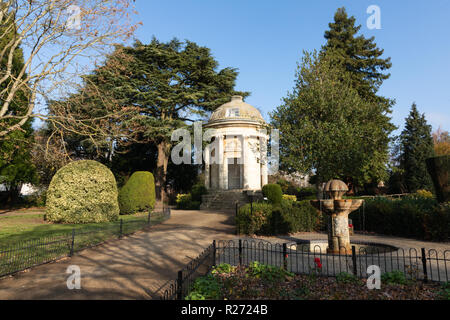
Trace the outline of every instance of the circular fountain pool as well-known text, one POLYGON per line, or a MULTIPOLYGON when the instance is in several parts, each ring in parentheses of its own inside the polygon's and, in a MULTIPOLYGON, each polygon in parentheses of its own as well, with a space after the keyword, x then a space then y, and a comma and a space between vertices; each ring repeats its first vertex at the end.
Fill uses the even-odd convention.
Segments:
MULTIPOLYGON (((351 247, 355 246, 355 251, 356 255, 375 255, 389 253, 397 251, 399 248, 394 246, 380 243, 368 242, 355 241, 351 241, 350 244, 351 247)), ((320 240, 298 240, 289 245, 290 249, 303 252, 309 252, 319 254, 331 254, 327 253, 328 245, 328 240, 324 239, 320 240)), ((340 253, 342 254, 352 255, 352 252, 346 252, 345 251, 340 253)))

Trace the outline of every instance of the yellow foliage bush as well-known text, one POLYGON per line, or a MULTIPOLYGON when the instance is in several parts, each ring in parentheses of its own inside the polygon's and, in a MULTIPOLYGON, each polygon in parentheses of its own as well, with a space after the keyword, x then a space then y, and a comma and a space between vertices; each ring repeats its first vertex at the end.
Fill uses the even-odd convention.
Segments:
POLYGON ((293 201, 297 201, 297 197, 295 195, 291 195, 283 194, 282 198, 285 200, 293 201))
POLYGON ((433 194, 430 191, 423 189, 419 190, 417 190, 415 194, 417 197, 426 198, 433 198, 433 194))

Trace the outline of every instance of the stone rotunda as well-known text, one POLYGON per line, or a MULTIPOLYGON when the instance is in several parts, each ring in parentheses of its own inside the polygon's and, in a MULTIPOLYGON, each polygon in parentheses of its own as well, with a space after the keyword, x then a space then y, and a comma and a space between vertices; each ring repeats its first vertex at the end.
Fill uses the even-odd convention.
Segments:
POLYGON ((205 184, 210 193, 204 197, 202 207, 207 208, 245 200, 245 196, 248 192, 260 191, 263 186, 268 183, 267 144, 268 138, 267 125, 258 109, 244 102, 242 96, 232 96, 231 101, 222 105, 213 112, 209 120, 203 127, 205 133, 210 129, 214 129, 212 141, 206 148, 204 152, 205 170, 205 184))

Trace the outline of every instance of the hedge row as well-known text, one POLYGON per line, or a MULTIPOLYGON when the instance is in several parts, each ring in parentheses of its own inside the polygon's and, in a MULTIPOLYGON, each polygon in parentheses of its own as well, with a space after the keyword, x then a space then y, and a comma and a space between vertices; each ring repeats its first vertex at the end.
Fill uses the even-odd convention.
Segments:
POLYGON ((250 235, 254 234, 259 235, 269 235, 286 234, 304 231, 316 231, 320 228, 321 222, 319 213, 310 205, 309 201, 296 202, 288 200, 282 200, 280 204, 275 204, 264 202, 259 202, 253 203, 252 209, 250 204, 245 205, 239 209, 236 219, 236 224, 240 233, 250 235))
MULTIPOLYGON (((365 230, 382 234, 426 240, 441 241, 447 241, 450 237, 450 203, 440 205, 435 199, 416 197, 406 197, 399 200, 395 200, 383 198, 376 198, 372 200, 367 200, 364 207, 365 230)), ((362 226, 362 212, 357 211, 349 215, 355 226, 360 230, 362 226)))
POLYGON ((196 210, 200 209, 200 207, 202 200, 202 195, 207 194, 207 189, 204 184, 198 183, 192 187, 192 188, 191 192, 187 194, 178 194, 177 196, 176 203, 177 209, 190 210, 196 210))
POLYGON ((291 182, 287 180, 283 179, 279 179, 276 183, 277 184, 281 187, 283 194, 296 196, 298 200, 307 200, 316 199, 316 189, 313 187, 298 187, 296 186, 291 182))
POLYGON ((194 201, 192 198, 192 194, 190 193, 188 194, 178 194, 176 200, 176 208, 182 210, 199 210, 200 208, 201 202, 199 201, 194 201))

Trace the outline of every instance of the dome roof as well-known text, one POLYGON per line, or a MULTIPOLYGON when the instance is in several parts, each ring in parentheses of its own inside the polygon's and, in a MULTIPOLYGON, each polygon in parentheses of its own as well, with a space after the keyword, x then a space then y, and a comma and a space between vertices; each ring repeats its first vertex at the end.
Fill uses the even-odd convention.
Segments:
POLYGON ((247 120, 259 122, 265 122, 260 112, 256 108, 249 104, 244 102, 242 96, 232 96, 231 101, 222 105, 213 112, 209 120, 209 123, 218 121, 239 120, 247 120))

